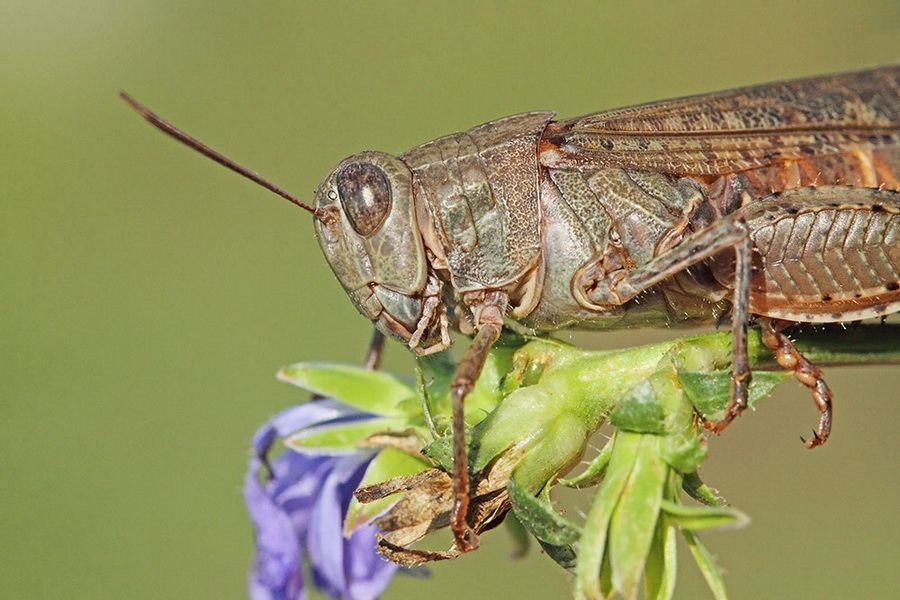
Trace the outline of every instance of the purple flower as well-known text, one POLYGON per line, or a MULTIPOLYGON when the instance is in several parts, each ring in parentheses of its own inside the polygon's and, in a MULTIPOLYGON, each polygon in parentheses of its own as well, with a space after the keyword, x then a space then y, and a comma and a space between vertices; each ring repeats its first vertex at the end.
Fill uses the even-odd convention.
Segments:
POLYGON ((288 409, 277 415, 257 432, 253 440, 254 453, 244 487, 245 502, 255 527, 256 553, 249 583, 249 594, 252 599, 305 600, 305 586, 313 586, 329 597, 350 600, 373 600, 383 591, 397 569, 397 565, 386 561, 375 551, 377 527, 362 524, 348 537, 343 536, 344 521, 354 491, 365 474, 366 468, 378 452, 349 450, 343 453, 317 454, 286 450, 270 462, 267 455, 277 440, 313 426, 336 425, 373 417, 334 399, 322 399, 288 409))

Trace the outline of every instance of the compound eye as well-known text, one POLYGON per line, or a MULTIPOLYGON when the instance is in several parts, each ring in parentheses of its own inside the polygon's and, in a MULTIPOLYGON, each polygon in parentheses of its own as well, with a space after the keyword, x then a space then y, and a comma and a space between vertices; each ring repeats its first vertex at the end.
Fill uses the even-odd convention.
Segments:
POLYGON ((378 231, 390 212, 392 202, 391 189, 387 178, 381 169, 369 162, 353 162, 342 167, 335 177, 342 207, 353 230, 361 236, 367 237, 378 231))

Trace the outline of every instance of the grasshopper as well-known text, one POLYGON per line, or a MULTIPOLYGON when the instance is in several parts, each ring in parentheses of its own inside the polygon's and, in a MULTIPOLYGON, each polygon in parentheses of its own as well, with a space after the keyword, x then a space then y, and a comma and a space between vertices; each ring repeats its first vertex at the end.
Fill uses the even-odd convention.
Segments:
POLYGON ((503 118, 414 147, 398 156, 368 150, 341 161, 317 188, 314 204, 307 204, 182 132, 125 94, 123 98, 155 127, 311 212, 322 250, 353 304, 377 327, 366 363, 376 365, 385 333, 421 356, 450 347, 452 329, 473 337, 452 383, 454 456, 452 530, 459 551, 476 549, 480 541, 466 523, 469 489, 463 405, 505 323, 535 333, 567 328, 606 329, 731 321, 732 331, 732 399, 721 421, 704 423, 712 432, 720 432, 748 406, 747 327, 757 321, 779 364, 809 388, 821 417, 807 448, 825 443, 832 427, 832 395, 819 370, 796 349, 783 331, 791 323, 836 323, 900 312, 900 67, 892 67, 757 86, 557 120, 554 112, 532 112, 503 118))

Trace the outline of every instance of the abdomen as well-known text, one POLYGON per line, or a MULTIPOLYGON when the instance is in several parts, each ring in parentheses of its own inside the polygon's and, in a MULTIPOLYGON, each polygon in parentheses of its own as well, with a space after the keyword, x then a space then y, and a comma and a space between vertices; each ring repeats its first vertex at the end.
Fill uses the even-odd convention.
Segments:
POLYGON ((884 315, 900 310, 900 193, 890 190, 855 187, 821 187, 790 190, 744 208, 754 247, 754 271, 751 284, 751 313, 793 321, 822 322, 848 321, 884 315))
MULTIPOLYGON (((888 314, 900 310, 900 195, 900 147, 888 146, 880 148, 860 147, 856 151, 816 156, 731 175, 726 178, 738 178, 744 198, 729 208, 719 204, 721 212, 739 211, 745 214, 754 244, 754 271, 751 286, 751 311, 756 314, 793 321, 820 322, 848 321, 888 314)), ((720 265, 714 269, 721 284, 730 285, 729 274, 720 265)))

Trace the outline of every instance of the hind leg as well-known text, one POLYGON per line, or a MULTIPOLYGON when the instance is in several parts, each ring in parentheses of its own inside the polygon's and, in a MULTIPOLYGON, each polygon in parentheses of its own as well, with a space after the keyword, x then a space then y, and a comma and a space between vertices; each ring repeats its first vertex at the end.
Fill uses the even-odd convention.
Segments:
POLYGON ((804 385, 812 390, 812 396, 820 415, 820 420, 817 428, 813 432, 813 437, 804 441, 806 447, 811 449, 824 443, 828 438, 831 431, 833 411, 832 404, 833 395, 823 378, 823 372, 799 352, 790 340, 781 330, 785 324, 768 319, 762 319, 762 341, 768 347, 774 350, 777 363, 784 369, 793 371, 795 378, 804 385))

